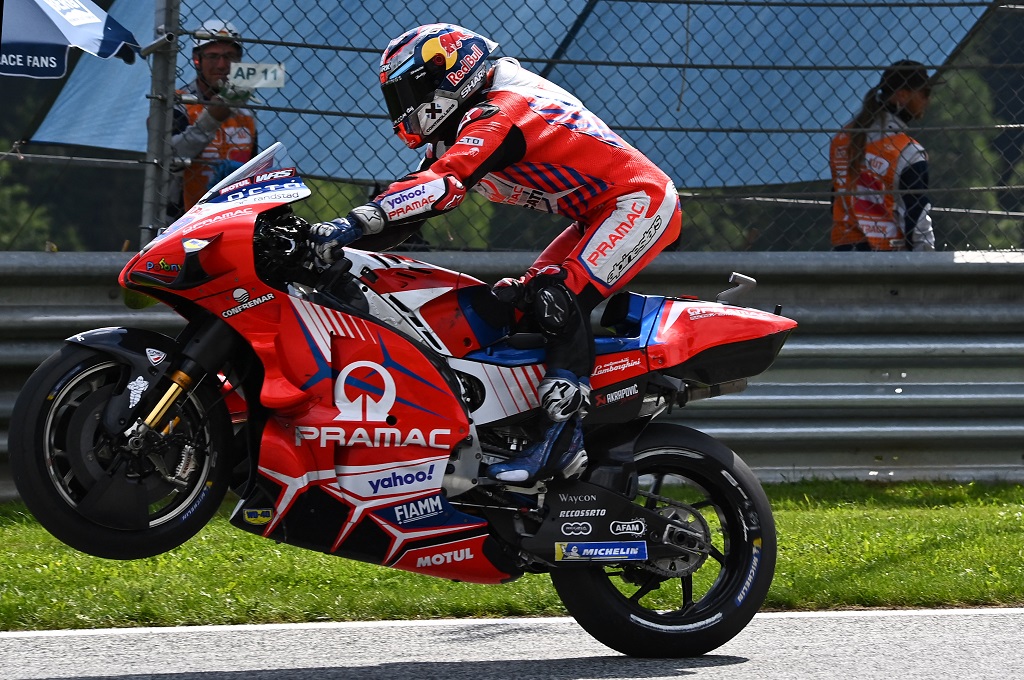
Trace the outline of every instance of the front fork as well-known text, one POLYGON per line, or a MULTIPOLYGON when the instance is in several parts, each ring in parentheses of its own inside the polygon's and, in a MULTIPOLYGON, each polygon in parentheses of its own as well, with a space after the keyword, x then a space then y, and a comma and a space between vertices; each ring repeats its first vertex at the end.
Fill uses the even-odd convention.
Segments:
MULTIPOLYGON (((181 395, 186 393, 194 381, 185 371, 179 369, 174 371, 168 376, 171 384, 147 417, 138 420, 126 433, 128 449, 136 456, 141 455, 144 449, 156 452, 160 450, 159 443, 151 441, 147 449, 147 441, 154 438, 152 434, 159 425, 181 395)), ((165 466, 162 458, 154 453, 150 458, 165 480, 179 487, 187 487, 187 473, 191 470, 185 470, 186 474, 172 474, 165 466)), ((174 424, 170 424, 163 429, 168 432, 174 424)))
MULTIPOLYGON (((173 405, 194 386, 198 384, 209 374, 219 371, 236 346, 238 339, 234 331, 229 325, 214 317, 209 317, 198 323, 189 324, 176 340, 180 349, 178 367, 167 374, 170 384, 147 415, 136 420, 126 432, 128 449, 138 454, 147 449, 147 443, 152 446, 154 435, 164 422, 173 405)), ((153 460, 166 480, 176 484, 185 482, 163 468, 162 460, 153 460)), ((163 433, 174 426, 172 422, 162 428, 163 433)))

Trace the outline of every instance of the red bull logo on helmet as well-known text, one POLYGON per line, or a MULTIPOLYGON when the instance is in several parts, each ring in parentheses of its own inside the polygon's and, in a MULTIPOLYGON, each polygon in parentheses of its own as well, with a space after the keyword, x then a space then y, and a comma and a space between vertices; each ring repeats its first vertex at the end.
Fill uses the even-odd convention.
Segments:
POLYGON ((462 46, 462 39, 470 37, 459 31, 454 30, 438 36, 438 42, 446 55, 450 57, 455 55, 462 46))
POLYGON ((450 69, 457 63, 459 50, 463 47, 463 40, 472 37, 456 30, 452 30, 425 41, 421 50, 421 55, 424 62, 429 61, 439 54, 444 56, 446 70, 450 69))
POLYGON ((446 79, 454 86, 458 85, 472 70, 480 61, 485 56, 479 45, 474 44, 470 53, 464 57, 458 69, 446 75, 446 79))

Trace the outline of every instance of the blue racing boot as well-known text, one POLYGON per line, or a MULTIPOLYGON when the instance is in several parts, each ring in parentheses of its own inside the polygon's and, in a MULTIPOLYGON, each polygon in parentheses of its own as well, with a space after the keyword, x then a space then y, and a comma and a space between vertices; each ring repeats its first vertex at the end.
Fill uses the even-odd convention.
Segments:
POLYGON ((486 474, 493 479, 512 484, 531 487, 537 480, 538 475, 548 462, 560 441, 569 440, 568 447, 559 455, 551 475, 560 474, 568 478, 580 472, 587 462, 586 452, 583 448, 582 419, 577 413, 568 420, 553 423, 548 429, 543 440, 536 442, 525 449, 521 455, 507 461, 490 465, 486 474))

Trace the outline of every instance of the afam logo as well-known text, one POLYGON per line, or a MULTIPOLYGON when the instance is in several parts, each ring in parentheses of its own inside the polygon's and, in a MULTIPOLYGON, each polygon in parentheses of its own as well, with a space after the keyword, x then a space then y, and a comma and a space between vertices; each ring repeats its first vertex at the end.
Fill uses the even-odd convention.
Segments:
POLYGON ((644 519, 638 519, 626 522, 620 521, 613 521, 610 525, 611 532, 616 535, 625 535, 642 536, 646 531, 646 525, 644 519))

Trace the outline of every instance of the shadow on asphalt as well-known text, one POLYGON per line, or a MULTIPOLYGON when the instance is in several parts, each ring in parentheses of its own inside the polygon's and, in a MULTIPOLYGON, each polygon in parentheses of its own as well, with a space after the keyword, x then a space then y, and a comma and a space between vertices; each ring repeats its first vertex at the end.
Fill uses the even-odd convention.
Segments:
MULTIPOLYGON (((242 680, 377 680, 423 680, 436 678, 446 680, 514 679, 519 680, 560 680, 680 677, 696 674, 702 668, 736 665, 748 662, 747 658, 722 655, 707 655, 690 659, 640 659, 621 656, 591 657, 521 661, 486 661, 383 663, 373 666, 293 668, 270 670, 225 671, 147 675, 134 675, 102 676, 121 680, 242 680)), ((89 680, 102 680, 97 676, 89 676, 89 680)))

